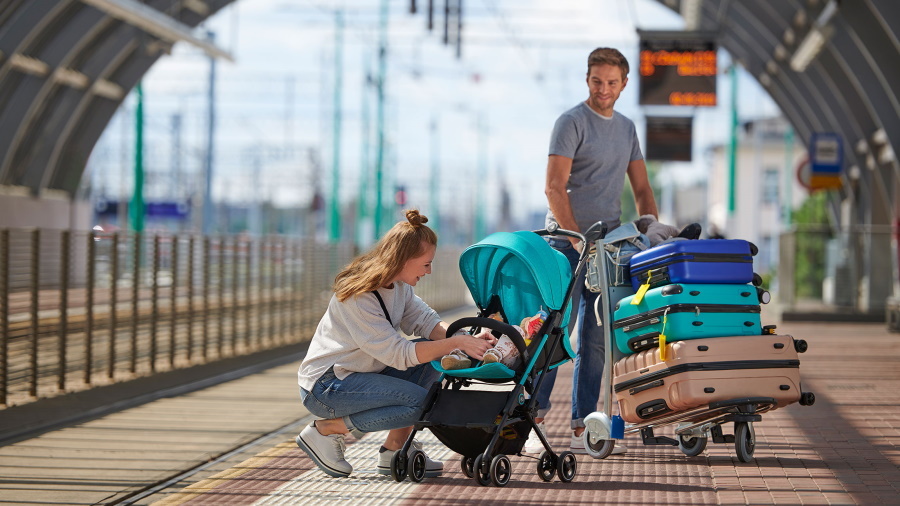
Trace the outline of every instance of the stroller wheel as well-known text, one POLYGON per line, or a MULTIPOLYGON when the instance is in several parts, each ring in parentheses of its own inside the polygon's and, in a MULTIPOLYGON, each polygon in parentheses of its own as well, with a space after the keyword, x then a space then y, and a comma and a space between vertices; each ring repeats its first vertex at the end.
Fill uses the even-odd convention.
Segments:
POLYGON ((424 480, 426 472, 426 458, 424 452, 415 449, 409 459, 409 473, 411 480, 418 483, 424 480))
POLYGON ((474 478, 474 458, 470 457, 463 456, 460 461, 461 465, 462 472, 469 478, 474 478))
POLYGON ((490 477, 492 482, 499 487, 505 486, 509 482, 511 475, 511 466, 509 458, 505 455, 500 454, 494 457, 492 460, 490 467, 490 477))
POLYGON ((569 451, 565 451, 560 454, 557 465, 557 474, 561 481, 567 483, 572 481, 575 477, 577 466, 577 461, 575 455, 569 451))
POLYGON ((540 455, 537 466, 537 471, 538 475, 542 480, 547 482, 552 481, 553 477, 556 472, 556 467, 557 459, 556 455, 546 450, 544 450, 540 455))
POLYGON ((408 460, 406 455, 400 455, 404 452, 396 451, 391 460, 391 475, 396 482, 401 482, 406 478, 408 470, 408 460))
POLYGON ((489 464, 483 461, 483 454, 476 456, 473 465, 474 477, 479 484, 483 486, 487 486, 491 484, 489 464))

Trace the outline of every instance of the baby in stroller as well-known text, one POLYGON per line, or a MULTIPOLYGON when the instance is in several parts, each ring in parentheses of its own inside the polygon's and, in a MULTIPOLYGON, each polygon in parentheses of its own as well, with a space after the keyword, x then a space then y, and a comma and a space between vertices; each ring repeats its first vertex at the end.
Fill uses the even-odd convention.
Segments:
MULTIPOLYGON (((521 359, 519 352, 511 338, 501 334, 494 347, 485 352, 482 360, 483 364, 500 362, 511 368, 515 368, 521 359)), ((524 318, 519 325, 511 325, 522 337, 527 347, 538 332, 548 316, 547 312, 542 310, 533 316, 524 318)), ((459 349, 455 349, 442 358, 440 362, 442 368, 446 370, 466 369, 472 366, 472 362, 469 356, 459 349)), ((494 320, 503 321, 502 315, 498 312, 490 316, 494 320)))

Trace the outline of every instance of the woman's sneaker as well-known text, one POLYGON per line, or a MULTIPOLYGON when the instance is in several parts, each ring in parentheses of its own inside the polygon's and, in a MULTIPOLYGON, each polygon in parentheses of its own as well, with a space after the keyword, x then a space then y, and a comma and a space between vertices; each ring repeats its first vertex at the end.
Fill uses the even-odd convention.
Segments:
POLYGON ((306 427, 295 439, 298 446, 303 449, 322 471, 333 477, 346 477, 350 475, 353 467, 344 459, 345 443, 343 434, 325 435, 320 434, 314 423, 306 427))
MULTIPOLYGON (((386 475, 391 475, 391 461, 395 453, 400 450, 393 451, 386 449, 383 445, 379 450, 378 466, 377 470, 379 474, 386 475)), ((426 454, 426 468, 425 477, 436 477, 442 475, 443 466, 443 462, 431 459, 426 454)), ((422 444, 418 441, 414 439, 407 454, 410 455, 415 450, 422 451, 422 444)))
MULTIPOLYGON (((523 448, 523 453, 539 454, 546 449, 533 428, 523 448)), ((537 424, 538 430, 546 437, 546 432, 544 423, 543 421, 537 424)))

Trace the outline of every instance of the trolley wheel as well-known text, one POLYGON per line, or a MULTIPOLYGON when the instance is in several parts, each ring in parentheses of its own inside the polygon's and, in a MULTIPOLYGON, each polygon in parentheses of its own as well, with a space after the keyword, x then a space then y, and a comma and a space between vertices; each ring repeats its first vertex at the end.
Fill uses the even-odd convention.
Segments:
POLYGON ((575 476, 577 468, 577 460, 574 454, 570 451, 565 451, 560 454, 557 465, 557 475, 561 481, 567 483, 572 481, 575 476))
POLYGON ((492 460, 490 467, 490 477, 493 484, 499 487, 503 487, 510 481, 511 473, 511 464, 509 458, 505 455, 496 455, 492 460))
POLYGON ((460 461, 461 465, 461 469, 464 474, 469 478, 474 478, 474 457, 469 457, 463 456, 460 461))
POLYGON ((679 449, 687 456, 692 457, 701 454, 706 448, 708 441, 708 437, 695 437, 678 435, 679 449))
POLYGON ((483 461, 483 454, 479 454, 475 459, 473 463, 473 470, 476 481, 483 486, 487 486, 491 484, 491 481, 489 465, 483 461))
POLYGON ((391 475, 396 482, 401 482, 406 478, 408 470, 408 465, 409 461, 406 455, 401 455, 405 452, 399 451, 394 453, 391 459, 391 475))
POLYGON ((735 422, 735 449, 738 459, 742 462, 750 462, 753 456, 755 448, 755 433, 751 422, 735 422))
POLYGON ((610 456, 615 446, 616 439, 602 439, 592 443, 588 430, 585 430, 582 435, 584 447, 588 455, 596 459, 604 459, 610 456))
POLYGON ((409 475, 411 480, 418 483, 424 480, 426 472, 426 458, 425 453, 420 450, 414 450, 409 459, 409 475))
POLYGON ((554 475, 556 471, 556 465, 557 457, 546 449, 540 455, 537 466, 537 471, 538 475, 542 480, 547 482, 552 481, 554 475))

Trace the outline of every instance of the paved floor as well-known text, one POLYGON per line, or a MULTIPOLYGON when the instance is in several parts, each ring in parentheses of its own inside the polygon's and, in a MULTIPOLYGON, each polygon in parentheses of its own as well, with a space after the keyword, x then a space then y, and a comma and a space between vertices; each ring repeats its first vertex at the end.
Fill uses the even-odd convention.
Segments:
MULTIPOLYGON (((357 504, 428 504, 455 505, 482 502, 505 504, 897 504, 900 500, 900 335, 888 333, 884 324, 792 323, 779 324, 779 332, 808 340, 811 349, 800 358, 804 389, 816 392, 817 402, 812 408, 795 405, 766 414, 756 426, 757 446, 753 462, 739 463, 730 444, 711 444, 701 456, 688 458, 675 448, 643 446, 634 435, 625 440, 630 452, 598 461, 581 455, 573 483, 543 482, 536 474, 536 460, 512 455, 513 475, 507 487, 481 487, 460 472, 458 456, 434 441, 429 432, 421 434, 429 455, 445 460, 445 475, 419 483, 397 482, 374 473, 375 456, 383 434, 371 434, 348 445, 348 458, 357 470, 349 479, 333 479, 321 474, 293 442, 293 437, 309 419, 297 400, 294 362, 185 395, 158 400, 0 448, 0 504, 357 504)), ((569 366, 561 374, 553 397, 556 407, 547 421, 552 444, 559 449, 568 444, 569 366)))

